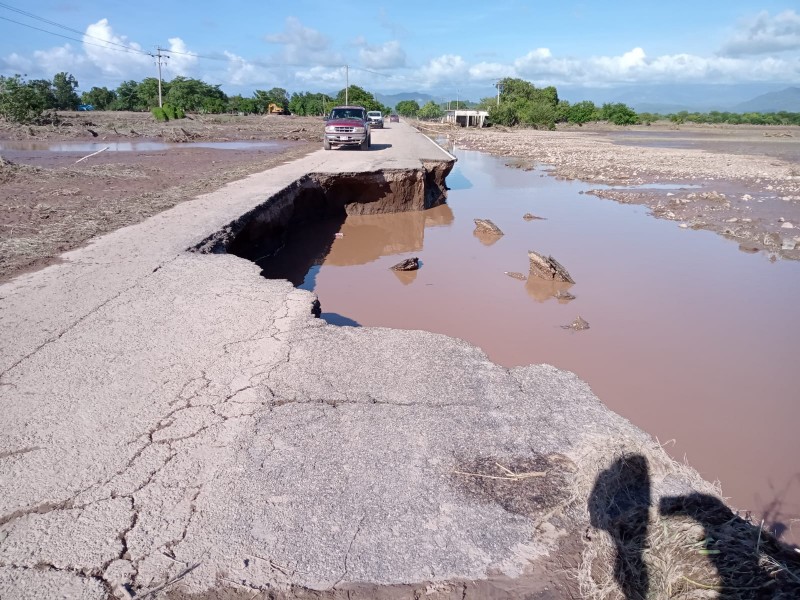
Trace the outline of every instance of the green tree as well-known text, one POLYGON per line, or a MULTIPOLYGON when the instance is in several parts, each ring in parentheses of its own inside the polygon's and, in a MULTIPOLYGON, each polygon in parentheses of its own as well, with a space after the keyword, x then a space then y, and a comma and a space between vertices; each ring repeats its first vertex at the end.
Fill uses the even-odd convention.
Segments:
MULTIPOLYGON (((136 93, 137 97, 137 101, 136 105, 138 110, 146 110, 159 106, 159 98, 158 91, 159 87, 157 78, 149 77, 138 83, 136 93)), ((162 100, 166 98, 169 88, 168 82, 162 82, 162 100)))
POLYGON ((114 104, 117 97, 115 92, 104 87, 93 87, 87 92, 83 92, 79 103, 92 105, 97 110, 110 110, 114 104))
POLYGON ((376 99, 373 94, 356 85, 350 85, 347 91, 347 96, 343 88, 337 95, 335 100, 338 105, 343 105, 347 102, 351 105, 356 105, 365 107, 369 111, 380 111, 385 114, 391 112, 390 107, 385 106, 376 99))
POLYGON ((638 123, 638 117, 635 111, 623 103, 604 103, 599 112, 600 119, 608 121, 617 125, 629 125, 638 123))
POLYGON ((225 111, 228 99, 226 95, 219 89, 219 85, 211 85, 197 79, 177 76, 168 85, 168 91, 165 96, 165 100, 174 106, 189 112, 205 112, 220 113, 225 111))
POLYGON ((421 119, 430 119, 441 118, 444 114, 442 110, 439 105, 432 101, 430 101, 420 108, 417 116, 421 119))
POLYGON ((397 113, 405 117, 413 117, 417 115, 420 111, 420 107, 417 101, 413 100, 404 100, 397 103, 395 108, 397 113))
POLYGON ((17 123, 30 123, 35 121, 39 118, 46 107, 42 97, 33 86, 27 85, 19 74, 12 77, 6 77, 0 76, 0 114, 6 121, 17 123))
POLYGON ((26 85, 31 89, 38 99, 37 103, 41 103, 45 110, 56 108, 56 100, 51 80, 37 79, 35 80, 29 80, 26 85))
POLYGON ((258 108, 260 113, 267 113, 268 111, 269 104, 275 104, 280 107, 285 111, 289 111, 289 98, 285 89, 276 87, 269 90, 256 90, 254 94, 254 99, 258 108))
POLYGON ((593 102, 589 101, 581 101, 570 106, 567 112, 567 121, 571 123, 580 125, 598 119, 597 108, 593 102))
POLYGON ((141 103, 138 96, 138 85, 136 81, 132 80, 128 80, 121 83, 115 91, 116 98, 112 105, 112 110, 135 111, 142 110, 141 103))
POLYGON ((78 82, 74 76, 65 72, 60 72, 54 76, 52 85, 55 102, 54 108, 61 110, 75 110, 80 102, 79 96, 76 91, 78 87, 78 82))

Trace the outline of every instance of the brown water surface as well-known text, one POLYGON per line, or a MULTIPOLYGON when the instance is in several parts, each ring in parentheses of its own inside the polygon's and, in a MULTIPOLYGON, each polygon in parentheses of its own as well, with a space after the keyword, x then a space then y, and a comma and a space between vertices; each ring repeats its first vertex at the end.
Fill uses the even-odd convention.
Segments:
MULTIPOLYGON (((493 361, 506 366, 545 362, 575 372, 589 384, 602 401, 656 437, 679 459, 684 457, 708 479, 719 479, 733 506, 751 512, 779 531, 795 526, 786 538, 800 540, 800 493, 799 389, 797 375, 800 326, 796 311, 800 293, 800 263, 788 261, 769 262, 765 256, 740 253, 736 244, 709 232, 678 229, 675 223, 648 217, 646 208, 621 204, 578 193, 590 187, 582 183, 557 180, 541 171, 527 172, 503 166, 503 161, 475 152, 456 151, 459 161, 449 178, 449 204, 421 213, 350 217, 343 223, 320 224, 343 234, 288 277, 319 295, 324 317, 332 323, 428 330, 462 338, 481 347, 493 361), (504 272, 528 272, 528 249, 553 256, 570 271, 576 285, 516 280, 504 272), (473 236, 473 218, 490 218, 506 235, 489 241, 473 236), (423 263, 418 273, 395 273, 388 267, 414 255, 423 263), (574 331, 562 329, 580 315, 590 323, 590 330, 574 331), (568 290, 576 299, 555 298, 555 292, 568 290), (526 211, 547 219, 523 221, 526 211)), ((273 263, 273 276, 283 276, 280 261, 273 263)))

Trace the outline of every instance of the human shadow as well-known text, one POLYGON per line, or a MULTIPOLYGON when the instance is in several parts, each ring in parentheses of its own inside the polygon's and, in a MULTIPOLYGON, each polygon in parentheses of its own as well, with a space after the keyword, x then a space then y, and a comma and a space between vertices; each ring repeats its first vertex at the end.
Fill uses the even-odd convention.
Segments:
POLYGON ((644 560, 644 551, 647 545, 649 510, 652 502, 649 469, 646 458, 637 454, 622 456, 598 476, 588 502, 591 524, 595 527, 607 531, 611 537, 615 546, 614 577, 627 600, 645 600, 648 594, 649 580, 647 565, 644 560))
POLYGON ((719 600, 731 600, 745 598, 800 598, 800 556, 789 546, 781 542, 774 536, 738 516, 717 497, 699 493, 693 493, 688 495, 660 498, 659 511, 662 517, 688 517, 703 527, 703 537, 697 544, 704 546, 696 551, 709 557, 718 573, 719 583, 716 587, 719 600))

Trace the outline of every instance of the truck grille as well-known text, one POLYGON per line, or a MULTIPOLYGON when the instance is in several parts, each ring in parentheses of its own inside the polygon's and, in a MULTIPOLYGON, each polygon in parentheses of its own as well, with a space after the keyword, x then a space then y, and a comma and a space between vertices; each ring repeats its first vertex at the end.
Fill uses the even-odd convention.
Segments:
POLYGON ((335 128, 335 132, 338 133, 353 133, 354 131, 354 127, 350 126, 336 126, 335 128))

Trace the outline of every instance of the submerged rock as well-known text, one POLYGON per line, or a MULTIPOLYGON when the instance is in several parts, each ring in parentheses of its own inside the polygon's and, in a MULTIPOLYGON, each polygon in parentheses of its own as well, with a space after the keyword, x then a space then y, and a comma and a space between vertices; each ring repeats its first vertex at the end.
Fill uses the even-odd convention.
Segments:
POLYGON ((473 219, 476 227, 475 232, 500 236, 505 235, 500 228, 495 225, 491 220, 485 219, 473 219))
POLYGON ((527 280, 527 278, 523 273, 515 272, 505 272, 503 273, 512 278, 524 281, 525 280, 527 280))
POLYGON ((585 330, 590 328, 589 323, 580 316, 578 316, 571 324, 562 326, 563 329, 570 329, 576 331, 585 330))
POLYGON ((554 295, 555 298, 561 302, 567 302, 575 299, 576 296, 567 291, 559 290, 554 295))
POLYGON ((546 257, 534 251, 528 251, 530 263, 530 274, 541 279, 571 283, 575 283, 566 269, 551 256, 546 257))
POLYGON ((523 219, 527 221, 536 220, 546 220, 542 217, 537 216, 530 213, 525 213, 527 214, 523 215, 523 219))
POLYGON ((419 269, 419 261, 418 257, 411 257, 413 258, 406 259, 392 266, 390 270, 399 271, 414 271, 419 269))

